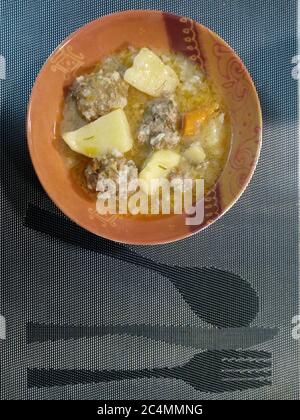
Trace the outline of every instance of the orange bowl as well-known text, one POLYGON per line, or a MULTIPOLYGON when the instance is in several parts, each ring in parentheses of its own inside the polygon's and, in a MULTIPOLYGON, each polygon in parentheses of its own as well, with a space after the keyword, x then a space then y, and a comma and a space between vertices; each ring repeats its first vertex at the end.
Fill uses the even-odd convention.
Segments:
POLYGON ((228 210, 240 196, 248 184, 255 168, 260 150, 262 121, 259 100, 251 78, 239 57, 235 53, 221 38, 209 29, 191 19, 153 10, 133 10, 105 16, 86 25, 68 37, 51 55, 39 73, 33 88, 29 104, 27 124, 28 144, 33 165, 40 181, 49 196, 66 215, 80 226, 97 235, 116 241, 132 244, 158 244, 172 242, 186 237, 198 232, 212 223, 228 210), (205 71, 228 110, 231 121, 232 135, 229 156, 221 175, 214 187, 204 198, 204 217, 201 223, 188 225, 186 221, 187 214, 147 217, 139 217, 115 215, 100 216, 96 211, 95 202, 79 192, 71 178, 60 151, 54 143, 56 127, 60 117, 65 88, 70 85, 82 68, 92 67, 103 57, 128 44, 138 47, 146 46, 155 49, 180 52, 190 57, 205 71))

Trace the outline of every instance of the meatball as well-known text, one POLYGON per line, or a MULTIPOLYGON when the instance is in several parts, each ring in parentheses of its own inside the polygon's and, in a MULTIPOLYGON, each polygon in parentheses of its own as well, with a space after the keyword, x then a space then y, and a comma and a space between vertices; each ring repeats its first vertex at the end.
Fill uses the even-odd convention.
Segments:
POLYGON ((137 190, 138 182, 138 170, 134 162, 123 157, 103 156, 100 160, 95 159, 85 168, 85 173, 88 189, 99 192, 98 198, 108 199, 114 191, 112 191, 107 181, 110 180, 114 182, 116 187, 116 192, 121 196, 124 194, 129 195, 137 190), (124 186, 127 181, 127 186, 126 191, 123 187, 120 191, 120 185, 124 186))
POLYGON ((105 73, 102 69, 96 73, 92 73, 85 76, 79 76, 76 80, 72 88, 72 95, 76 102, 78 110, 85 119, 90 122, 111 111, 118 108, 124 108, 127 103, 128 85, 122 78, 118 71, 108 72, 105 73))
POLYGON ((177 145, 180 139, 177 129, 178 117, 178 111, 175 102, 170 98, 165 98, 151 101, 148 105, 145 111, 142 123, 138 129, 137 136, 139 142, 144 144, 147 143, 151 145, 154 149, 171 148, 177 145))

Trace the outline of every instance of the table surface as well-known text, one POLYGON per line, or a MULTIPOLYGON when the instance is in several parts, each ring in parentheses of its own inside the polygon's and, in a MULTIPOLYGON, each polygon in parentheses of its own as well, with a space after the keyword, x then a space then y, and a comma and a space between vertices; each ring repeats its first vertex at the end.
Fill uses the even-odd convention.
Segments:
POLYGON ((298 343, 292 336, 293 318, 298 312, 297 239, 297 208, 298 204, 297 171, 298 149, 297 82, 292 76, 292 58, 297 54, 296 1, 224 0, 121 0, 112 1, 104 0, 0 0, 0 52, 2 69, 0 83, 1 180, 1 225, 2 229, 0 314, 6 322, 6 340, 0 340, 1 399, 92 399, 299 399, 299 365, 297 357, 298 343), (66 369, 117 370, 180 366, 199 351, 192 344, 154 340, 149 335, 149 329, 157 334, 162 326, 172 326, 178 333, 186 328, 214 328, 193 312, 173 283, 157 272, 101 254, 101 243, 96 241, 94 249, 84 249, 79 243, 86 233, 78 231, 78 244, 68 240, 68 231, 74 229, 49 199, 39 184, 31 165, 26 144, 25 123, 28 98, 37 73, 48 56, 67 35, 91 20, 114 11, 147 8, 159 9, 191 17, 215 31, 233 47, 245 63, 257 87, 263 111, 263 145, 260 159, 252 181, 241 198, 229 212, 206 230, 188 239, 162 246, 131 246, 132 250, 157 262, 185 267, 214 267, 240 275, 256 291, 260 306, 255 318, 245 330, 245 347, 272 353, 273 385, 233 392, 199 392, 183 381, 164 378, 141 379, 85 384, 83 380, 76 384, 71 381, 65 385, 53 386, 45 381, 42 387, 29 386, 27 379, 28 369, 41 368, 66 369), (66 242, 40 232, 23 225, 28 206, 49 211, 65 223, 66 242), (88 334, 88 326, 142 325, 144 336, 120 334, 88 334), (28 330, 33 323, 61 326, 63 340, 30 339, 28 330), (275 327, 279 330, 273 339, 259 343, 246 344, 246 336, 255 327, 275 327), (70 332, 70 326, 80 326, 75 339, 70 332))

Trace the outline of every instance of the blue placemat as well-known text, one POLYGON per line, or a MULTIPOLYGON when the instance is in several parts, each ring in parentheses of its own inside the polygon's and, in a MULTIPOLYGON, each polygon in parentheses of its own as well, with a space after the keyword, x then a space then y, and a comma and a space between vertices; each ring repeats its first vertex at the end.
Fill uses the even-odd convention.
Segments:
MULTIPOLYGON (((239 0, 120 1, 92 0, 1 0, 0 5, 0 39, 1 237, 0 351, 1 399, 161 399, 299 399, 299 365, 293 320, 298 310, 297 246, 297 207, 298 203, 297 172, 298 137, 297 126, 297 81, 292 78, 292 59, 297 53, 296 20, 296 0, 277 1, 239 0), (260 160, 253 179, 240 200, 224 217, 196 236, 170 245, 146 247, 117 247, 90 236, 66 220, 44 193, 33 171, 27 151, 25 132, 26 106, 34 80, 43 63, 56 46, 69 34, 86 23, 107 13, 136 8, 153 8, 188 16, 211 28, 225 39, 238 53, 251 73, 261 99, 264 123, 263 146, 260 160), (175 264, 182 267, 212 267, 241 276, 254 293, 242 296, 237 286, 237 299, 254 312, 240 330, 233 330, 229 319, 223 330, 197 316, 178 287, 160 270, 153 271, 145 258, 171 266, 175 264), (235 360, 245 356, 244 368, 248 368, 251 361, 266 372, 259 387, 256 381, 237 388, 225 387, 212 366, 224 367, 229 356, 235 360), (206 379, 198 389, 187 381, 173 378, 125 378, 124 371, 181 366, 198 354, 199 367, 194 377, 206 379), (88 370, 101 371, 101 378, 87 374, 88 370), (231 353, 220 350, 226 346, 232 349, 231 353), (110 376, 112 371, 117 371, 115 377, 110 376)), ((229 280, 229 274, 222 279, 223 288, 229 280)))

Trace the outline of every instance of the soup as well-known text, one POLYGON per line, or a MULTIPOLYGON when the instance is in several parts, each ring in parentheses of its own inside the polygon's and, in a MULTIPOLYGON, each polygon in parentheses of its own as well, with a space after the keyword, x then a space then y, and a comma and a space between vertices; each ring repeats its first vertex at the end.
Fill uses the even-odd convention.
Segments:
POLYGON ((199 196, 193 187, 196 180, 204 180, 204 193, 212 188, 220 175, 228 156, 231 134, 229 117, 222 101, 215 92, 211 83, 196 63, 181 54, 170 52, 162 53, 145 48, 139 49, 128 47, 102 60, 90 72, 77 77, 67 93, 64 102, 63 116, 60 126, 60 143, 66 162, 81 188, 97 202, 111 199, 113 194, 117 194, 118 200, 125 195, 127 200, 138 192, 147 198, 155 196, 161 203, 165 198, 155 181, 164 180, 171 183, 171 211, 174 205, 173 188, 181 182, 182 194, 191 189, 194 201, 199 196), (120 188, 126 180, 126 189, 120 188))

